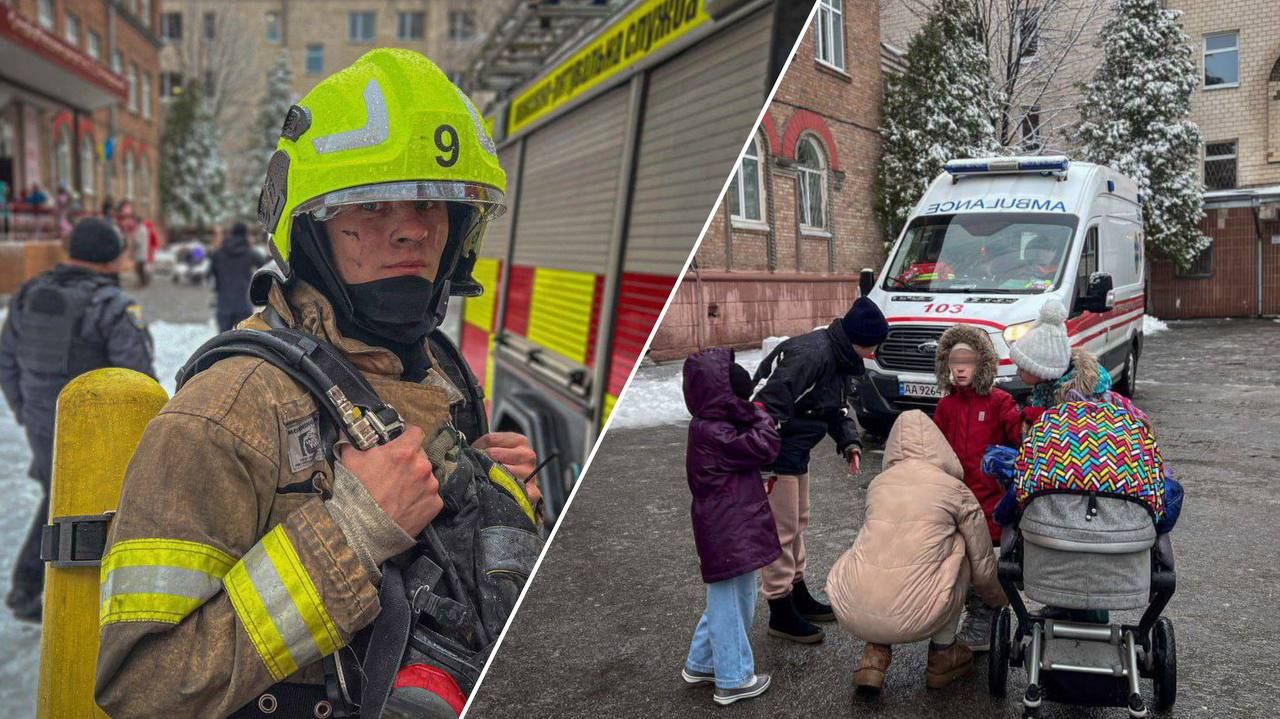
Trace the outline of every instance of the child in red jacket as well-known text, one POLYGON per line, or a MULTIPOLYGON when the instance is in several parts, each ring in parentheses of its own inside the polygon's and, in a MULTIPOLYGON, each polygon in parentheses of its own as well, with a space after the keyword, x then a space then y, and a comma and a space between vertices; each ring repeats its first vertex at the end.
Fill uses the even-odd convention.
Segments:
MULTIPOLYGON (((1000 527, 992 517, 1004 493, 998 482, 981 471, 983 453, 992 445, 1020 446, 1022 417, 1012 395, 994 386, 997 371, 998 359, 993 345, 985 331, 973 325, 957 324, 946 331, 940 339, 935 368, 940 388, 946 393, 937 406, 933 419, 959 458, 964 471, 964 481, 982 507, 994 545, 999 543, 1000 527)), ((991 611, 974 595, 967 604, 957 641, 975 651, 989 651, 991 611)))

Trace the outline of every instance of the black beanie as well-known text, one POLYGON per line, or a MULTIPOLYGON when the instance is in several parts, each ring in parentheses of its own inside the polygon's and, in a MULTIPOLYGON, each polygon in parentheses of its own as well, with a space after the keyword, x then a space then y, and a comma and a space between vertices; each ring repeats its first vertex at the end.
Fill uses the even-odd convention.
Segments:
POLYGON ((731 363, 729 375, 730 375, 730 382, 733 393, 738 397, 745 400, 749 400, 754 389, 754 384, 751 379, 751 376, 745 368, 735 363, 731 363))
POLYGON ((90 217, 80 221, 72 230, 69 245, 69 255, 72 259, 87 262, 101 264, 112 262, 118 258, 124 250, 124 242, 112 224, 100 218, 90 217))
POLYGON ((880 344, 885 340, 888 330, 888 324, 883 314, 876 304, 866 297, 860 297, 853 304, 841 321, 841 325, 847 338, 854 344, 865 347, 874 347, 880 344))

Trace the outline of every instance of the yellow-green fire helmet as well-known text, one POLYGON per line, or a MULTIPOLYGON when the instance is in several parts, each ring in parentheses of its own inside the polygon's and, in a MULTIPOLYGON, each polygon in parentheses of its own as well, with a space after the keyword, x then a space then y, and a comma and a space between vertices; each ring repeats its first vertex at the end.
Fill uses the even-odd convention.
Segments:
MULTIPOLYGON (((368 52, 350 66, 321 81, 289 111, 259 199, 258 215, 272 239, 272 249, 281 268, 288 273, 294 218, 308 212, 321 220, 341 206, 370 202, 432 200, 463 203, 475 209, 474 224, 462 235, 458 269, 468 276, 487 221, 505 212, 505 173, 498 163, 496 148, 475 105, 434 63, 419 53, 404 49, 381 48, 368 52)), ((478 294, 478 285, 463 294, 478 294)), ((465 284, 462 277, 454 276, 455 284, 465 284)))

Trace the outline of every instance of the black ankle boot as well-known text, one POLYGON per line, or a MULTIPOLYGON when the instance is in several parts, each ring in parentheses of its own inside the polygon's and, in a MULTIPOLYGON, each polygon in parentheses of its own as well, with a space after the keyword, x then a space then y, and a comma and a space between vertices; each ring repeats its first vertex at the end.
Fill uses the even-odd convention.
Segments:
POLYGON ((792 602, 792 595, 781 598, 769 600, 770 613, 768 635, 778 637, 800 643, 809 644, 818 643, 823 640, 824 634, 822 629, 810 623, 800 616, 792 602))
POLYGON ((836 618, 830 605, 820 602, 811 596, 803 580, 794 585, 792 595, 792 602, 798 614, 803 618, 812 622, 823 622, 834 621, 836 618))

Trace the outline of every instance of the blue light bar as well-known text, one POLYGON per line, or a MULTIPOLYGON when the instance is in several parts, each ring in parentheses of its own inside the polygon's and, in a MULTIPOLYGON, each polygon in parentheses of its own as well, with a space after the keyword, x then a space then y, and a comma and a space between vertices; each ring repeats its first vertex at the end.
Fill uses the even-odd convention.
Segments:
POLYGON ((1064 156, 1045 156, 1043 157, 1004 157, 984 159, 961 159, 948 161, 944 168, 946 172, 954 176, 985 174, 1012 174, 1029 173, 1062 174, 1067 172, 1071 161, 1064 156))

